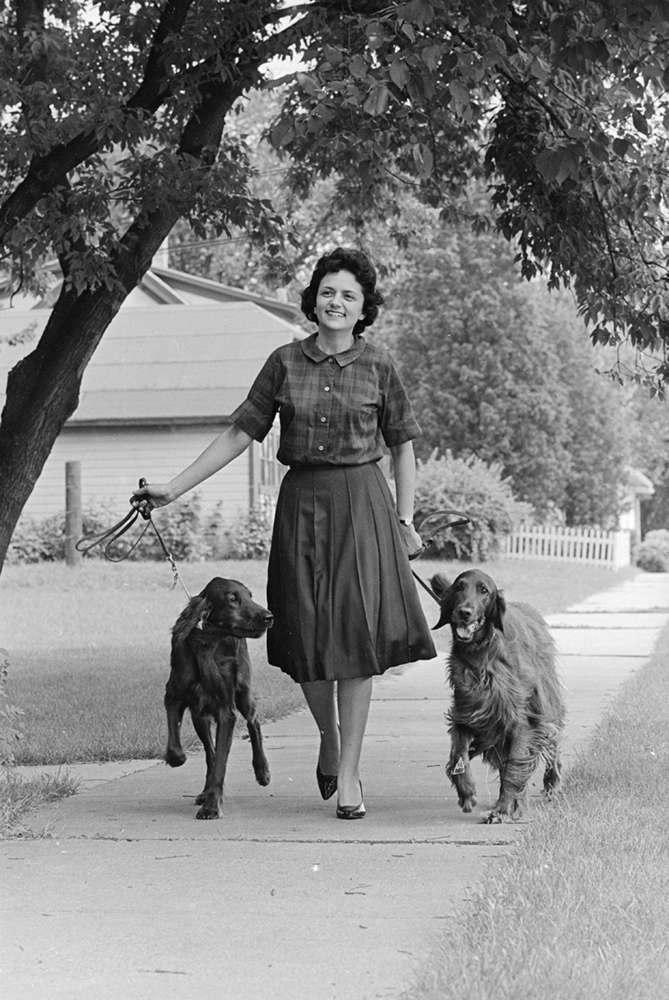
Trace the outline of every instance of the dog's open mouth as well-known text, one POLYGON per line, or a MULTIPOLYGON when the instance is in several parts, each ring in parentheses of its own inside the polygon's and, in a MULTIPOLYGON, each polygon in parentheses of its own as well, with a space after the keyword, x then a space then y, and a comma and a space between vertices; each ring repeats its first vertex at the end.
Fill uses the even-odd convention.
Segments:
POLYGON ((459 640, 463 642, 469 642, 473 640, 478 630, 484 626, 485 620, 481 618, 468 623, 462 622, 456 624, 454 629, 459 640))

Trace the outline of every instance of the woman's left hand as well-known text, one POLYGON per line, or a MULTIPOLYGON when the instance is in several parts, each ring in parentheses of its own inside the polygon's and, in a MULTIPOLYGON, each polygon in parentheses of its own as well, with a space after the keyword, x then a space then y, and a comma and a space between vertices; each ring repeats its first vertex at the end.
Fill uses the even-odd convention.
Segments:
POLYGON ((412 556, 420 552, 423 547, 421 536, 418 533, 413 525, 407 525, 400 523, 400 526, 402 534, 409 556, 412 556))

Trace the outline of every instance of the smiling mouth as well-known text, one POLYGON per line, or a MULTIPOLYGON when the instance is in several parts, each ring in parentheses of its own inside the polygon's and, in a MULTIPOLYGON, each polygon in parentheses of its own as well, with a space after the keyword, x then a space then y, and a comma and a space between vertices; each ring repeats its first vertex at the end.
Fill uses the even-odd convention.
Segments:
POLYGON ((479 629, 483 627, 485 620, 481 618, 468 623, 458 623, 455 628, 458 639, 463 642, 471 642, 479 629))

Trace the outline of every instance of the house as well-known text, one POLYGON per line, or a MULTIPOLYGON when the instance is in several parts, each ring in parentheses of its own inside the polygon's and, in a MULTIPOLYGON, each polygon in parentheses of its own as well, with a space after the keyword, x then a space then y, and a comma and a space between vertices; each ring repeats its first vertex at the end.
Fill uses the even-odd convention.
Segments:
MULTIPOLYGON (((84 374, 79 406, 64 426, 23 513, 38 519, 65 510, 65 464, 80 462, 83 506, 106 504, 111 519, 126 513, 131 492, 141 476, 150 481, 166 481, 192 461, 229 422, 229 415, 245 397, 252 381, 272 349, 306 334, 297 324, 298 312, 294 306, 171 269, 154 266, 130 295, 104 335, 84 374)), ((204 511, 217 509, 222 520, 229 523, 279 486, 282 471, 275 458, 276 436, 274 430, 260 446, 255 441, 244 454, 197 489, 204 511)), ((3 404, 7 372, 34 347, 47 322, 57 291, 55 287, 40 301, 15 297, 11 307, 0 289, 0 408, 3 404)))
POLYGON ((625 480, 621 492, 621 513, 619 517, 619 530, 629 530, 633 547, 641 542, 641 505, 643 500, 652 496, 655 491, 653 484, 649 478, 638 469, 628 466, 625 470, 625 480))

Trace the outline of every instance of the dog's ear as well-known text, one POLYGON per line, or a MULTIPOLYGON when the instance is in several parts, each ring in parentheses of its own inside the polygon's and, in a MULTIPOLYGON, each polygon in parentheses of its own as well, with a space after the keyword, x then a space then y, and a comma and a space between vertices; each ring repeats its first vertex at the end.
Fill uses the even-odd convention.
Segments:
POLYGON ((501 591, 495 591, 495 593, 491 598, 491 608, 490 619, 495 628, 504 633, 504 619, 506 611, 506 601, 501 591))
POLYGON ((451 584, 447 578, 443 573, 436 573, 430 580, 430 584, 432 589, 439 600, 441 609, 441 614, 438 623, 432 628, 435 630, 451 622, 452 608, 452 593, 451 584))
POLYGON ((430 580, 430 584, 433 590, 439 599, 442 600, 444 595, 450 590, 451 584, 447 577, 442 573, 436 573, 430 580))
POLYGON ((177 620, 172 631, 174 642, 184 642, 193 629, 198 628, 202 628, 206 621, 211 610, 211 602, 201 594, 190 599, 189 602, 177 620))

